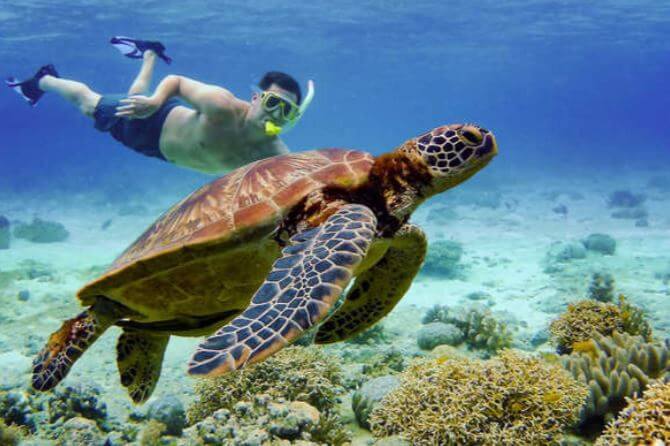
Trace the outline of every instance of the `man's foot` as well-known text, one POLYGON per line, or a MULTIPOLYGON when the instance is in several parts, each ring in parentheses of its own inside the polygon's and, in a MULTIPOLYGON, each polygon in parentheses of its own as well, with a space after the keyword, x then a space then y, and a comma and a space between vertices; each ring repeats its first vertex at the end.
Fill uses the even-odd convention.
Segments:
POLYGON ((20 82, 17 78, 11 77, 5 80, 6 84, 24 98, 31 106, 35 106, 44 93, 44 92, 39 86, 39 82, 42 77, 49 75, 56 77, 60 77, 52 63, 41 67, 32 78, 20 82))
POLYGON ((165 52, 165 46, 161 43, 157 41, 147 41, 121 36, 115 36, 110 39, 110 43, 120 51, 124 55, 130 58, 139 59, 143 58, 144 53, 149 50, 153 51, 157 56, 164 60, 168 65, 173 60, 163 52, 165 52))

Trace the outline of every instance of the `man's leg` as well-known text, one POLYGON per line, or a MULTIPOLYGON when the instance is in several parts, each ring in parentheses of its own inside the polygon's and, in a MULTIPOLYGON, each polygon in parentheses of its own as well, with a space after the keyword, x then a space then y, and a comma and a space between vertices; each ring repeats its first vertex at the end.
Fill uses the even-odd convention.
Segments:
POLYGON ((150 87, 157 55, 152 50, 148 50, 143 53, 143 62, 140 70, 137 76, 131 85, 130 89, 128 91, 128 95, 140 95, 138 94, 146 95, 148 92, 150 87))
POLYGON ((50 75, 46 75, 39 80, 39 88, 45 91, 55 92, 79 108, 82 113, 87 116, 92 117, 96 106, 102 96, 90 89, 86 84, 76 81, 59 78, 50 75))

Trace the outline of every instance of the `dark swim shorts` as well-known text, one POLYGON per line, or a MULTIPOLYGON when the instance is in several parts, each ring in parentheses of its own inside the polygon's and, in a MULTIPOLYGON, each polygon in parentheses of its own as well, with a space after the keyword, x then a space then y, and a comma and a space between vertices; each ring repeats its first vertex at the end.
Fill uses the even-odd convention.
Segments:
POLYGON ((121 105, 120 100, 127 97, 127 95, 103 95, 98 103, 93 114, 95 128, 103 132, 108 132, 118 141, 124 145, 146 156, 167 160, 159 149, 159 144, 162 127, 170 111, 181 103, 176 98, 169 98, 155 113, 145 119, 129 119, 115 116, 116 108, 121 105))

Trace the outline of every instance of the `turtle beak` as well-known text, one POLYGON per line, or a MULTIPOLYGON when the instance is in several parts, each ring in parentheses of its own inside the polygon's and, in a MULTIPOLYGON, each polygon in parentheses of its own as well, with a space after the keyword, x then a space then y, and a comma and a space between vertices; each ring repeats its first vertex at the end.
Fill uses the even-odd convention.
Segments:
POLYGON ((492 133, 488 133, 485 135, 485 139, 482 146, 478 148, 476 152, 477 156, 483 158, 485 157, 492 158, 498 154, 498 146, 495 138, 492 133))

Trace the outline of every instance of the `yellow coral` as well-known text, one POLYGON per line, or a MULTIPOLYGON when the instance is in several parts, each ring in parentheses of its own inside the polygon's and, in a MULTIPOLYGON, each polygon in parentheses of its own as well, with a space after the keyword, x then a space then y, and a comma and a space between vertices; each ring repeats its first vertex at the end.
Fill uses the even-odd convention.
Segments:
POLYGON ((568 353, 572 351, 572 347, 575 343, 589 340, 596 332, 606 336, 616 331, 623 331, 624 325, 619 307, 615 305, 591 300, 582 300, 569 305, 567 311, 551 323, 550 328, 552 341, 557 347, 558 353, 568 353))
POLYGON ((372 433, 378 437, 400 435, 408 439, 414 445, 496 445, 500 444, 559 445, 562 430, 577 421, 579 409, 587 393, 586 387, 573 379, 560 366, 548 364, 537 358, 522 355, 507 349, 499 356, 489 360, 454 359, 441 362, 434 359, 419 361, 402 374, 402 385, 386 397, 373 412, 371 419, 372 433))
POLYGON ((628 405, 622 412, 616 420, 609 424, 603 435, 595 442, 596 446, 654 445, 665 445, 670 444, 670 382, 664 383, 659 381, 650 385, 644 394, 644 398, 627 399, 628 405))

